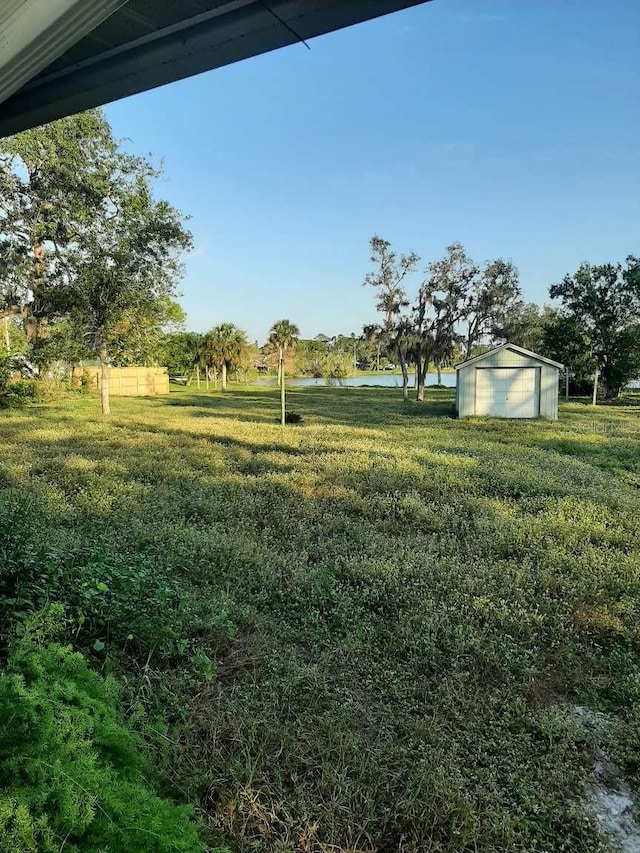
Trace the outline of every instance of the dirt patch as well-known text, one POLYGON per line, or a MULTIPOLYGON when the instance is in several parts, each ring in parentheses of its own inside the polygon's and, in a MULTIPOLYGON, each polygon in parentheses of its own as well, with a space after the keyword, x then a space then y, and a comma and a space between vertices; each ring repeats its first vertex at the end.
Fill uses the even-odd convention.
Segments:
MULTIPOLYGON (((625 853, 640 853, 640 826, 637 821, 636 801, 620 769, 606 754, 601 748, 596 747, 595 782, 583 802, 587 814, 595 819, 603 834, 625 853)), ((612 725, 612 721, 606 715, 581 706, 576 706, 573 710, 580 722, 597 733, 612 725)))

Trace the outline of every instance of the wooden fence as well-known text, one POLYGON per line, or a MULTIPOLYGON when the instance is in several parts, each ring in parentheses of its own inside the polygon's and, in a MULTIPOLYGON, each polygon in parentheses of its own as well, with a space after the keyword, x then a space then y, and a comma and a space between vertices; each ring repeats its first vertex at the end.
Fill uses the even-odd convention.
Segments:
MULTIPOLYGON (((152 396, 169 394, 169 380, 167 368, 161 367, 135 367, 110 368, 110 396, 152 396)), ((101 371, 99 367, 86 367, 84 368, 74 368, 73 377, 76 382, 80 382, 82 376, 86 375, 89 379, 92 392, 98 393, 100 389, 101 371)))

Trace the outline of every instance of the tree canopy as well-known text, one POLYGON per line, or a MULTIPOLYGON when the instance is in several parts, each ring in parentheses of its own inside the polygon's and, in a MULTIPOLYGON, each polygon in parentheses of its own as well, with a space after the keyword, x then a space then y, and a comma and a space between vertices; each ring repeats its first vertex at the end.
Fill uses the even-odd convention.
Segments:
POLYGON ((87 350, 98 355, 102 366, 101 394, 103 414, 109 414, 109 366, 112 348, 121 354, 134 340, 142 351, 150 333, 170 321, 177 312, 173 303, 181 271, 181 254, 190 248, 191 240, 182 215, 166 201, 154 197, 153 182, 160 173, 148 160, 127 154, 116 143, 102 111, 96 110, 17 135, 3 144, 0 155, 6 236, 0 241, 0 265, 5 274, 1 294, 4 313, 20 313, 30 321, 31 335, 36 341, 46 323, 64 319, 70 333, 87 350))
POLYGON ((381 324, 364 328, 366 336, 388 345, 399 360, 403 375, 403 396, 407 400, 408 366, 413 363, 416 374, 416 396, 423 400, 425 379, 430 363, 440 374, 441 369, 452 365, 460 346, 464 346, 467 356, 503 319, 520 297, 517 269, 514 264, 501 258, 489 261, 482 267, 470 258, 461 243, 454 243, 447 247, 444 256, 428 264, 413 303, 405 288, 416 271, 420 258, 416 252, 398 255, 387 240, 375 235, 370 241, 371 257, 374 269, 365 276, 364 284, 376 288, 378 295, 376 306, 382 317, 381 324))
POLYGON ((246 334, 232 323, 222 323, 210 330, 204 337, 201 347, 201 355, 206 366, 216 369, 220 369, 221 375, 222 389, 226 390, 228 373, 239 366, 244 352, 248 345, 246 334))
POLYGON ((562 281, 551 286, 550 297, 560 300, 564 314, 579 325, 597 371, 594 392, 594 403, 596 398, 598 373, 601 377, 607 397, 617 397, 625 384, 640 375, 640 259, 630 255, 625 263, 596 265, 582 264, 574 274, 565 276, 562 281))

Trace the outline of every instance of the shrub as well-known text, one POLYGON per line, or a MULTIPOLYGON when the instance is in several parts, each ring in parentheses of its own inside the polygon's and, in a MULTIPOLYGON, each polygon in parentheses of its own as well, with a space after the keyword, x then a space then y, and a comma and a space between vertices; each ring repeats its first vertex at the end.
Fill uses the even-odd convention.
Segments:
POLYGON ((0 354, 0 399, 1 399, 7 388, 12 376, 11 361, 9 357, 5 354, 0 354))
POLYGON ((40 399, 40 391, 36 380, 22 379, 5 385, 4 390, 1 390, 2 380, 0 376, 0 406, 7 408, 19 408, 36 401, 40 399))
POLYGON ((69 379, 61 378, 39 378, 35 383, 37 398, 38 401, 48 402, 65 400, 77 394, 79 389, 73 387, 69 379))
POLYGON ((89 373, 85 370, 82 374, 80 378, 79 390, 81 394, 87 396, 91 394, 91 379, 89 373))
POLYGON ((52 639, 62 624, 62 605, 55 605, 32 618, 10 654, 7 668, 0 676, 0 849, 17 853, 54 853, 64 848, 69 853, 104 851, 135 853, 196 853, 205 850, 189 808, 179 806, 156 795, 136 738, 126 727, 118 709, 115 682, 91 671, 82 655, 52 639))
POLYGON ((303 417, 299 413, 293 412, 285 412, 285 422, 288 424, 299 424, 303 423, 303 417))

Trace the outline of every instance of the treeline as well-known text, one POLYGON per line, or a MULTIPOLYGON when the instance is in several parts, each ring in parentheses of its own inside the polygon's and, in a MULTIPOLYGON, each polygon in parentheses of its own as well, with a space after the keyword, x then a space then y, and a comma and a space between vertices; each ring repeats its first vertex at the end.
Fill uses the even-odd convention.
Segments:
POLYGON ((292 325, 294 330, 288 337, 282 354, 287 374, 332 379, 346 378, 359 370, 385 370, 394 368, 393 353, 378 335, 356 334, 329 337, 321 333, 312 339, 302 339, 297 328, 286 319, 274 324, 265 343, 250 343, 244 331, 230 323, 220 324, 205 334, 186 331, 173 331, 164 335, 153 357, 153 362, 167 367, 171 376, 193 378, 196 372, 216 381, 224 374, 242 382, 261 374, 279 375, 280 369, 279 331, 284 324, 292 325))
POLYGON ((607 399, 617 397, 629 382, 640 377, 640 259, 630 255, 623 264, 584 265, 549 288, 549 297, 559 302, 558 308, 523 302, 517 267, 510 261, 500 258, 478 265, 458 242, 449 246, 443 257, 428 264, 409 295, 409 288, 420 272, 420 258, 416 253, 398 254, 387 240, 375 235, 370 242, 372 270, 365 276, 364 285, 376 289, 376 306, 382 318, 378 324, 367 328, 368 335, 377 336, 399 361, 403 376, 403 395, 407 399, 409 370, 415 370, 416 398, 422 401, 428 366, 432 363, 438 371, 482 351, 487 345, 510 342, 562 362, 568 369, 575 394, 584 392, 590 386, 595 404, 600 388, 607 399))
POLYGON ((631 254, 624 263, 584 265, 548 289, 555 308, 523 302, 518 271, 514 263, 501 257, 478 265, 458 242, 448 247, 443 257, 423 266, 417 253, 398 254, 387 240, 375 235, 370 242, 372 267, 363 283, 375 291, 380 320, 351 335, 321 336, 303 341, 296 326, 284 320, 274 324, 266 343, 250 343, 241 328, 223 322, 203 335, 184 331, 185 315, 176 301, 183 254, 192 244, 184 215, 155 194, 160 171, 147 159, 130 155, 117 143, 102 112, 95 110, 17 135, 0 143, 0 197, 3 229, 0 238, 0 319, 3 341, 0 358, 0 396, 12 371, 55 372, 56 364, 73 365, 97 359, 102 367, 101 395, 103 411, 109 412, 109 365, 166 365, 173 376, 189 376, 200 371, 225 387, 230 374, 241 380, 263 372, 342 378, 359 369, 402 369, 404 397, 408 396, 409 372, 416 374, 416 398, 423 399, 427 373, 432 367, 438 374, 486 346, 508 340, 565 363, 570 371, 573 392, 616 397, 628 382, 640 376, 640 260, 631 254))

